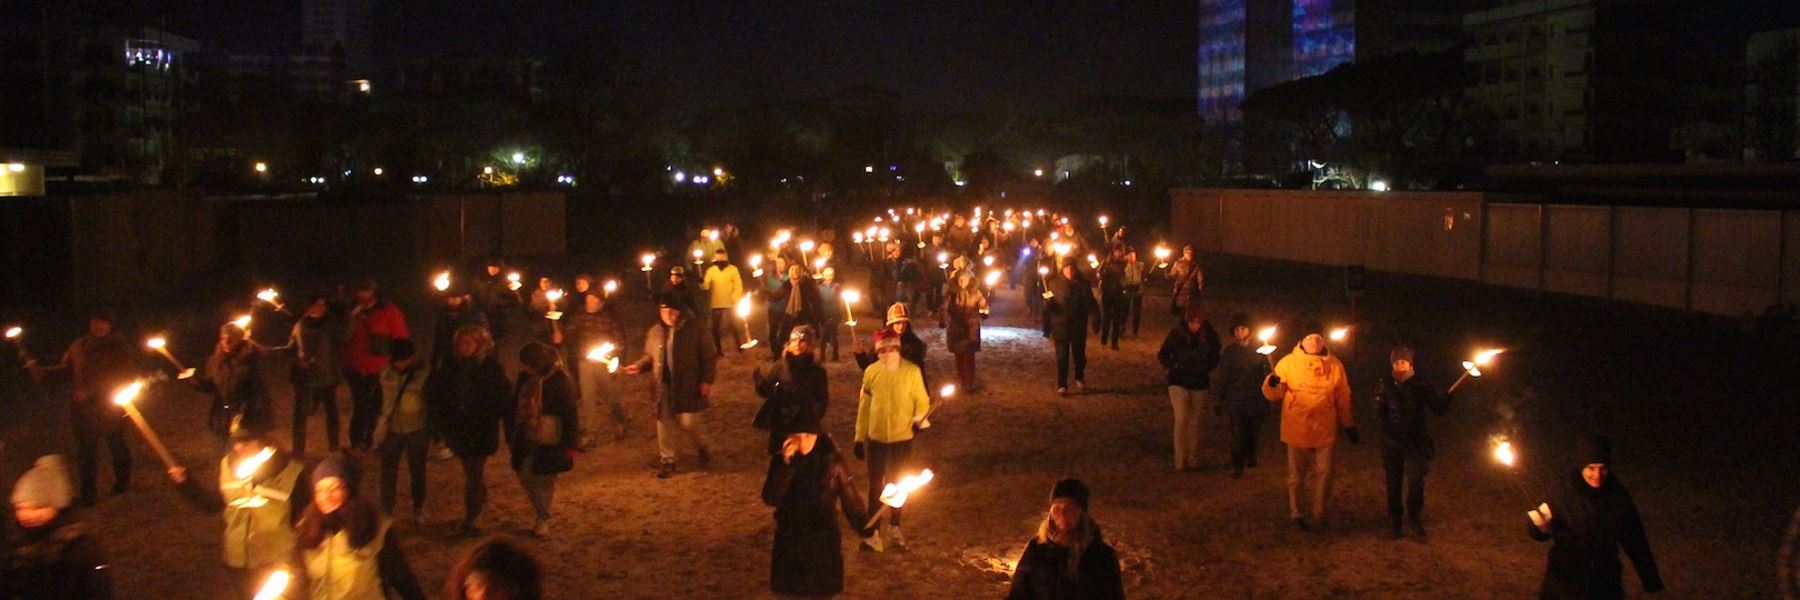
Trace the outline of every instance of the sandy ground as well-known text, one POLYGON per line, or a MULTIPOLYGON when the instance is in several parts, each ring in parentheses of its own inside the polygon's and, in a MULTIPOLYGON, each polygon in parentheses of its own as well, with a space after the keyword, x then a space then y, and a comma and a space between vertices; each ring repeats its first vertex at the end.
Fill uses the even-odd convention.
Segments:
MULTIPOLYGON (((1273 418, 1265 425, 1260 466, 1238 481, 1227 477, 1224 418, 1205 415, 1202 445, 1209 466, 1194 474, 1171 471, 1170 408, 1153 353, 1170 324, 1166 296, 1148 298, 1144 329, 1115 353, 1090 340, 1089 393, 1057 398, 1050 345, 1025 317, 1018 290, 1000 293, 979 360, 986 391, 957 397, 916 444, 916 457, 939 477, 906 508, 906 554, 860 554, 846 534, 847 598, 1000 597, 1012 565, 1043 513, 1051 483, 1065 475, 1083 477, 1094 490, 1093 512, 1122 558, 1128 596, 1145 598, 1519 598, 1534 595, 1547 548, 1524 536, 1527 501, 1487 455, 1489 435, 1509 431, 1520 444, 1525 488, 1545 489, 1582 431, 1601 430, 1616 436, 1618 473, 1637 499, 1670 590, 1666 598, 1770 597, 1776 592, 1778 546, 1799 498, 1794 355, 1734 332, 1729 322, 1446 282, 1373 275, 1353 344, 1341 349, 1350 366, 1365 443, 1340 442, 1330 530, 1302 533, 1287 525, 1284 459, 1273 418), (1433 421, 1440 454, 1428 481, 1427 540, 1387 541, 1374 417, 1365 397, 1396 338, 1417 344, 1424 374, 1447 384, 1465 354, 1489 344, 1513 349, 1487 377, 1467 386, 1448 415, 1433 421)), ((650 406, 641 379, 624 386, 633 433, 580 456, 557 489, 554 535, 526 541, 545 561, 554 598, 765 598, 773 517, 757 498, 765 467, 764 435, 748 426, 759 402, 750 389, 750 370, 768 358, 760 350, 723 360, 709 423, 716 456, 712 468, 696 472, 687 454, 680 475, 655 480, 650 406)), ((189 509, 165 484, 153 454, 131 433, 136 465, 133 490, 85 512, 102 529, 125 598, 230 598, 239 580, 218 563, 220 522, 189 509)), ((1209 269, 1209 304, 1219 324, 1240 309, 1272 322, 1310 313, 1327 322, 1347 322, 1349 313, 1332 270, 1220 259, 1209 269)), ((450 566, 473 542, 450 535, 460 511, 460 471, 443 462, 432 464, 425 525, 402 529, 405 549, 420 579, 436 592, 450 566)), ((167 387, 144 402, 150 420, 203 481, 214 477, 223 446, 201 427, 206 398, 167 387)), ((66 411, 54 389, 40 388, 7 410, 5 466, 9 481, 36 455, 68 446, 66 411)), ((491 531, 522 537, 530 512, 502 454, 488 464, 492 500, 483 524, 491 531)), ((827 426, 846 446, 852 431, 857 374, 847 353, 829 368, 834 403, 827 426)), ((940 329, 925 321, 931 374, 940 381, 953 373, 940 329)), ((283 430, 291 396, 275 367, 269 373, 283 430)), ((646 306, 629 311, 634 334, 650 321, 646 306)), ((414 306, 414 330, 428 329, 429 315, 414 306)), ((322 445, 314 420, 313 460, 322 445)), ((1628 567, 1627 590, 1640 589, 1628 567)), ((362 489, 375 493, 372 473, 362 489)))

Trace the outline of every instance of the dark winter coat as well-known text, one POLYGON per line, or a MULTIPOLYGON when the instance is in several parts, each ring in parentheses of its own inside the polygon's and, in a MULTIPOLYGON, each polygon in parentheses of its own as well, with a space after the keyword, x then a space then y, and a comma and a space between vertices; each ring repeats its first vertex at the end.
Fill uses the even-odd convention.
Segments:
POLYGON ((1199 332, 1190 332, 1186 323, 1176 325, 1166 337, 1157 355, 1157 359, 1166 371, 1167 385, 1196 390, 1207 390, 1210 386, 1210 374, 1220 361, 1220 341, 1211 323, 1203 322, 1199 332))
POLYGON ((659 323, 650 327, 645 334, 643 356, 635 363, 642 372, 652 375, 653 380, 652 391, 658 419, 674 419, 680 414, 701 412, 710 407, 710 400, 700 394, 700 385, 713 383, 716 375, 716 355, 709 330, 697 320, 684 316, 675 326, 669 327, 659 323))
POLYGON ((498 449, 499 428, 503 419, 510 419, 514 406, 511 384, 497 359, 490 354, 476 360, 454 357, 446 361, 443 367, 433 370, 426 380, 425 393, 429 428, 442 434, 448 447, 458 456, 467 457, 492 456, 498 449))
POLYGON ((335 387, 342 379, 336 354, 338 341, 334 336, 340 328, 323 317, 316 319, 302 318, 294 324, 288 344, 294 348, 295 355, 290 367, 290 380, 293 384, 315 387, 335 387))
POLYGON ((26 530, 14 521, 8 539, 8 553, 0 583, 0 598, 27 600, 61 600, 65 599, 106 600, 114 597, 108 558, 100 543, 87 526, 74 520, 65 509, 58 517, 41 527, 26 530))
POLYGON ((981 325, 989 309, 988 296, 977 289, 956 289, 944 297, 943 310, 944 320, 947 326, 946 335, 946 345, 948 350, 955 354, 979 352, 981 344, 981 325))
POLYGON ((1532 538, 1539 541, 1553 540, 1539 597, 1545 599, 1623 599, 1621 548, 1632 561, 1646 592, 1662 590, 1663 585, 1636 506, 1626 488, 1610 475, 1602 487, 1595 489, 1588 485, 1577 470, 1563 479, 1561 487, 1548 500, 1552 516, 1551 533, 1545 534, 1528 522, 1527 527, 1532 538))
POLYGON ((1094 300, 1091 285, 1078 271, 1074 279, 1067 279, 1053 273, 1049 280, 1048 291, 1054 295, 1046 301, 1045 309, 1046 333, 1058 341, 1086 342, 1088 321, 1094 312, 1094 300))
POLYGON ((1416 375, 1404 382, 1396 382, 1393 377, 1384 377, 1378 383, 1373 399, 1378 418, 1382 425, 1382 449, 1389 452, 1402 452, 1411 457, 1430 459, 1435 456, 1435 448, 1426 423, 1426 410, 1442 416, 1449 409, 1452 397, 1416 375))
POLYGON ((626 339, 622 321, 612 303, 606 303, 598 312, 590 313, 581 308, 565 314, 563 328, 563 347, 572 349, 575 356, 584 356, 589 350, 609 341, 621 350, 626 339))
POLYGON ((560 367, 544 377, 525 371, 519 375, 512 396, 518 404, 502 418, 503 426, 508 433, 511 466, 516 470, 521 469, 526 459, 531 458, 535 474, 544 475, 564 472, 572 468, 572 457, 579 443, 580 423, 576 401, 578 393, 572 380, 560 367), (514 420, 524 412, 523 404, 533 388, 537 388, 542 418, 554 418, 560 421, 558 428, 559 438, 554 444, 534 439, 528 429, 530 424, 514 420), (537 384, 541 379, 541 389, 537 384))
POLYGON ((784 281, 778 293, 787 301, 784 310, 788 316, 790 325, 817 324, 823 313, 821 294, 816 280, 803 276, 799 281, 791 280, 784 281), (799 302, 795 302, 797 288, 799 302))
POLYGON ((457 330, 466 325, 478 325, 484 327, 488 325, 487 315, 465 302, 464 307, 460 310, 451 313, 447 308, 439 313, 434 324, 433 344, 428 365, 434 369, 439 367, 447 360, 454 356, 454 337, 457 330))
POLYGON ((771 372, 754 379, 756 394, 764 399, 764 406, 759 410, 757 427, 767 428, 770 434, 768 452, 775 453, 788 435, 796 432, 823 433, 822 422, 829 405, 828 379, 825 370, 808 355, 785 354, 771 372))
POLYGON ((1221 354, 1217 378, 1216 396, 1227 414, 1234 418, 1251 418, 1265 416, 1268 412, 1270 403, 1263 395, 1261 387, 1270 370, 1267 358, 1242 344, 1233 344, 1226 347, 1221 354))
POLYGON ((1079 578, 1071 581, 1068 571, 1070 549, 1064 546, 1032 539, 1023 553, 1014 571, 1007 600, 1122 600, 1124 596, 1118 558, 1113 548, 1105 542, 1097 531, 1094 539, 1083 554, 1078 568, 1079 578))
POLYGON ((202 392, 215 396, 221 404, 232 407, 246 415, 253 415, 265 424, 272 415, 269 397, 260 372, 262 351, 246 342, 239 342, 237 347, 228 353, 215 351, 205 362, 198 377, 194 378, 194 385, 202 392))
POLYGON ((837 513, 841 511, 852 527, 860 527, 868 521, 866 504, 844 460, 829 436, 820 435, 811 453, 793 456, 791 463, 785 463, 779 454, 772 456, 762 492, 764 502, 775 508, 776 527, 771 558, 770 590, 777 593, 805 596, 828 596, 840 593, 843 588, 843 569, 837 513))

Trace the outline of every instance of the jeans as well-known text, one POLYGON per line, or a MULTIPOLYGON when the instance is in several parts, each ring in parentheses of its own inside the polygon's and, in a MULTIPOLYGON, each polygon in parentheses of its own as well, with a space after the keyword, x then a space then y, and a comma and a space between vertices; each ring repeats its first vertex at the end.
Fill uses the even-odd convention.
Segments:
POLYGON ((553 474, 543 475, 533 473, 535 457, 527 457, 516 472, 522 488, 533 510, 534 516, 538 522, 547 521, 550 516, 550 509, 554 496, 557 475, 553 474))
POLYGON ((1318 448, 1301 448, 1289 445, 1287 449, 1288 463, 1288 477, 1287 481, 1291 518, 1301 518, 1306 515, 1301 512, 1301 498, 1303 481, 1310 503, 1310 514, 1315 523, 1322 523, 1325 518, 1326 505, 1328 501, 1333 448, 1329 446, 1318 448))
POLYGON ((834 361, 838 360, 840 345, 838 341, 839 326, 846 320, 843 315, 827 315, 820 325, 820 342, 813 345, 818 349, 821 360, 825 355, 825 349, 829 345, 830 353, 830 359, 834 361))
POLYGON ((483 511, 487 501, 488 493, 487 486, 485 482, 485 468, 486 456, 467 457, 458 455, 465 479, 464 492, 465 515, 464 520, 464 525, 473 525, 483 511))
POLYGON ((325 430, 328 450, 335 452, 340 448, 338 435, 340 428, 339 414, 336 399, 336 385, 326 386, 296 385, 294 389, 294 405, 292 425, 294 455, 301 457, 305 456, 308 423, 312 410, 316 406, 324 410, 325 430))
POLYGON ((1258 437, 1265 416, 1261 415, 1253 416, 1232 416, 1231 421, 1231 458, 1234 471, 1240 471, 1247 466, 1255 466, 1257 462, 1258 437))
POLYGON ((344 378, 350 390, 352 402, 352 410, 349 428, 349 437, 351 445, 356 448, 366 450, 371 448, 373 441, 373 431, 379 416, 382 400, 382 391, 378 375, 357 373, 346 369, 344 378))
POLYGON ((1071 365, 1073 361, 1074 380, 1079 381, 1084 381, 1087 361, 1085 344, 1087 340, 1085 336, 1071 339, 1054 339, 1057 367, 1057 388, 1068 388, 1068 379, 1071 365))
POLYGON ((1403 447, 1382 447, 1382 460, 1385 477, 1388 514, 1396 526, 1403 515, 1416 519, 1420 519, 1424 502, 1424 479, 1429 470, 1429 460, 1403 447), (1405 487, 1404 512, 1402 505, 1402 492, 1403 482, 1405 487))
POLYGON ((676 461, 677 453, 672 438, 679 432, 683 433, 700 452, 706 452, 707 448, 704 413, 695 411, 694 413, 680 413, 674 418, 659 418, 656 425, 657 445, 661 462, 670 463, 676 461))
POLYGON ((1209 398, 1208 390, 1187 388, 1180 386, 1170 385, 1168 392, 1173 411, 1174 468, 1178 470, 1199 467, 1199 458, 1200 416, 1209 398))
POLYGON ((1116 349, 1120 338, 1125 330, 1125 319, 1128 313, 1128 309, 1122 296, 1103 297, 1103 304, 1101 314, 1101 332, 1103 345, 1110 345, 1116 349))
MULTIPOLYGON (((98 460, 98 447, 103 440, 108 447, 114 478, 113 491, 122 491, 128 487, 132 463, 129 450, 126 446, 122 423, 115 422, 109 431, 101 431, 78 402, 74 410, 73 424, 77 442, 77 456, 79 471, 80 498, 89 501, 97 500, 98 460)), ((104 406, 96 403, 111 401, 107 398, 95 397, 87 400, 91 406, 104 406)))
POLYGON ((1139 334, 1142 315, 1143 301, 1143 297, 1141 291, 1133 291, 1128 288, 1126 299, 1129 327, 1131 334, 1135 337, 1139 334))
POLYGON ((788 318, 784 309, 779 311, 772 309, 767 311, 768 333, 765 343, 769 349, 772 360, 779 359, 788 330, 788 318))
POLYGON ((743 344, 743 335, 739 327, 734 327, 732 323, 732 308, 712 308, 710 315, 710 324, 716 352, 722 354, 722 346, 723 338, 721 332, 721 326, 730 329, 734 342, 740 346, 743 344))
MULTIPOLYGON (((896 483, 909 473, 904 472, 910 461, 912 440, 889 443, 867 440, 865 446, 869 476, 868 492, 869 513, 872 517, 883 506, 880 500, 880 494, 887 483, 896 483)), ((901 525, 901 509, 889 508, 887 523, 897 526, 901 525)), ((872 533, 872 531, 864 531, 864 537, 872 533)))
POLYGON ((389 433, 380 448, 381 472, 381 501, 384 511, 390 515, 395 514, 399 465, 403 457, 407 463, 412 507, 416 516, 423 508, 426 498, 426 473, 427 455, 431 441, 430 433, 422 430, 408 433, 389 433))

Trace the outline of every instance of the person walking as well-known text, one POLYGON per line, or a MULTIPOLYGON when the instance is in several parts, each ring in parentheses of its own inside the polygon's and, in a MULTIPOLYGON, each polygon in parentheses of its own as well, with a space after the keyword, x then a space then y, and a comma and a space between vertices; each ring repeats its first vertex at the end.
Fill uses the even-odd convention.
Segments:
POLYGON ((693 283, 688 280, 688 271, 686 267, 678 265, 671 267, 663 295, 682 305, 684 312, 690 315, 698 315, 698 293, 693 283))
POLYGON ((1320 325, 1310 324, 1303 328, 1306 334, 1295 350, 1280 360, 1265 382, 1263 392, 1266 399, 1281 402, 1281 440, 1287 446, 1290 519, 1302 531, 1326 525, 1326 511, 1330 490, 1333 450, 1340 425, 1353 445, 1360 442, 1359 434, 1351 407, 1351 391, 1342 363, 1329 352, 1320 325), (1310 512, 1302 512, 1302 498, 1308 499, 1310 512))
POLYGON ((828 380, 824 368, 818 364, 813 349, 814 330, 809 326, 804 325, 793 328, 781 359, 766 376, 759 367, 753 371, 752 381, 755 391, 765 401, 753 422, 754 427, 769 431, 768 453, 775 454, 788 435, 800 431, 797 427, 813 427, 812 433, 817 433, 817 423, 823 419, 829 403, 828 380))
POLYGON ((1148 266, 1138 260, 1138 256, 1136 250, 1127 250, 1123 271, 1122 286, 1127 315, 1125 320, 1133 338, 1138 336, 1142 318, 1143 296, 1143 287, 1147 277, 1148 266))
POLYGON ((822 270, 819 285, 821 316, 818 331, 819 337, 817 342, 812 344, 817 350, 822 360, 825 356, 826 348, 829 347, 831 362, 840 360, 838 334, 840 324, 854 317, 845 313, 841 293, 842 286, 836 275, 836 268, 826 267, 822 270))
POLYGON ((313 600, 385 600, 391 593, 405 600, 423 600, 426 596, 411 569, 391 528, 391 521, 374 506, 356 495, 355 484, 359 479, 342 457, 334 455, 323 460, 312 470, 313 499, 296 525, 298 561, 303 567, 300 587, 313 600))
POLYGON ((1552 541, 1539 596, 1544 599, 1619 599, 1625 597, 1622 581, 1623 566, 1618 556, 1621 550, 1630 558, 1646 593, 1661 592, 1664 586, 1637 508, 1629 492, 1612 472, 1613 450, 1610 440, 1603 436, 1589 435, 1578 441, 1574 469, 1561 479, 1548 500, 1529 512, 1529 534, 1534 541, 1552 541))
POLYGON ((959 384, 966 390, 972 393, 981 390, 976 375, 976 354, 981 350, 981 327, 989 312, 988 296, 978 287, 974 274, 966 271, 958 274, 955 291, 946 297, 941 313, 940 325, 946 326, 946 346, 954 355, 959 384))
MULTIPOLYGON (((887 308, 885 322, 885 327, 871 335, 877 347, 883 339, 890 337, 900 339, 900 357, 920 369, 922 378, 930 385, 926 362, 927 346, 913 329, 908 310, 904 304, 896 303, 887 308)), ((865 370, 880 359, 878 354, 858 340, 854 353, 859 370, 865 370)))
POLYGON ((70 509, 74 496, 65 459, 60 455, 47 455, 38 458, 16 483, 11 498, 15 527, 6 528, 4 560, 0 560, 0 595, 21 600, 109 600, 114 597, 111 564, 94 528, 79 521, 70 509))
POLYGON ((374 426, 381 404, 380 374, 388 360, 389 346, 393 340, 411 338, 405 317, 397 306, 379 296, 374 278, 364 278, 355 286, 355 304, 349 315, 350 327, 343 354, 345 378, 351 393, 352 407, 349 436, 352 448, 365 452, 372 450, 374 426))
POLYGON ((1125 329, 1125 320, 1129 312, 1126 303, 1124 283, 1125 255, 1123 246, 1115 245, 1099 269, 1101 318, 1100 323, 1101 343, 1115 351, 1119 350, 1118 342, 1125 329))
POLYGON ((1186 312, 1183 323, 1172 328, 1157 353, 1157 359, 1166 371, 1167 390, 1173 410, 1174 468, 1179 471, 1197 470, 1199 466, 1200 414, 1209 400, 1210 374, 1220 361, 1220 342, 1214 329, 1200 305, 1194 303, 1186 312))
POLYGON ((715 251, 713 261, 704 274, 702 286, 708 293, 710 312, 711 333, 716 354, 723 357, 721 326, 729 329, 735 344, 740 346, 738 353, 742 352, 742 332, 731 322, 734 305, 745 293, 745 286, 738 268, 728 261, 726 251, 722 248, 715 251))
POLYGON ((488 316, 474 307, 467 292, 459 282, 453 280, 450 287, 443 294, 444 305, 438 314, 433 326, 433 343, 429 359, 423 364, 429 369, 436 369, 453 356, 453 339, 456 331, 463 327, 472 325, 485 327, 489 326, 488 316))
POLYGON ((427 456, 435 433, 428 428, 425 386, 432 369, 417 357, 416 349, 411 340, 396 340, 391 346, 390 361, 382 373, 383 404, 378 419, 376 444, 380 457, 381 474, 380 502, 384 512, 391 517, 396 515, 398 471, 402 458, 407 462, 413 523, 422 523, 425 517, 427 456))
POLYGON ((788 321, 787 303, 789 298, 787 282, 789 272, 787 259, 776 255, 773 259, 773 268, 767 270, 760 282, 760 292, 764 302, 767 327, 767 338, 771 361, 778 359, 783 345, 775 342, 793 326, 788 321))
POLYGON ((1181 315, 1189 303, 1195 298, 1204 286, 1204 276, 1202 268, 1195 258, 1192 245, 1183 245, 1182 256, 1172 264, 1169 273, 1171 284, 1171 312, 1176 315, 1181 315))
POLYGON ((1078 479, 1068 478, 1054 484, 1049 512, 1015 565, 1007 600, 1124 600, 1123 585, 1117 552, 1102 538, 1100 528, 1089 512, 1090 494, 1088 487, 1078 479))
POLYGON ((222 514, 224 523, 222 538, 222 563, 248 577, 265 569, 288 564, 296 543, 294 524, 310 500, 312 491, 303 460, 275 446, 268 433, 267 425, 239 416, 231 426, 229 451, 219 462, 219 476, 214 489, 208 489, 199 481, 190 478, 185 467, 172 467, 166 472, 182 497, 201 512, 222 514), (240 469, 253 467, 247 477, 240 477, 240 469))
POLYGON ((327 451, 337 452, 340 444, 339 412, 336 399, 338 386, 342 379, 337 357, 338 335, 327 319, 329 303, 322 294, 307 301, 301 316, 294 324, 287 344, 277 349, 292 349, 293 357, 290 363, 289 379, 293 386, 292 445, 294 455, 305 458, 308 423, 313 414, 323 411, 327 451))
POLYGON ((576 390, 574 383, 562 368, 560 352, 547 344, 531 343, 521 348, 519 358, 522 367, 514 391, 517 405, 503 424, 508 432, 511 462, 534 512, 533 534, 547 538, 557 475, 571 470, 577 449, 579 417, 575 402, 576 390))
POLYGON ((789 267, 787 280, 783 285, 780 293, 786 298, 784 323, 788 327, 778 332, 780 337, 771 339, 771 345, 785 347, 787 334, 795 327, 804 326, 817 327, 823 313, 821 297, 817 281, 812 278, 804 267, 798 264, 794 264, 789 267))
POLYGON ((530 551, 513 542, 498 538, 491 538, 471 548, 451 570, 443 594, 452 600, 540 600, 544 597, 542 567, 530 551))
POLYGON ((659 461, 656 476, 665 480, 676 472, 677 454, 674 437, 682 432, 696 448, 696 461, 702 467, 709 466, 711 457, 706 436, 705 415, 709 407, 716 370, 716 357, 705 329, 694 323, 678 300, 664 297, 659 304, 658 323, 646 331, 643 356, 623 370, 626 375, 653 374, 652 392, 657 418, 656 426, 659 461))
POLYGON ((1085 277, 1079 273, 1072 260, 1063 259, 1059 277, 1052 278, 1048 288, 1045 309, 1045 333, 1053 340, 1057 366, 1057 394, 1068 395, 1070 388, 1072 367, 1074 391, 1081 392, 1085 387, 1087 326, 1094 302, 1091 288, 1085 277))
POLYGON ((480 533, 477 523, 487 501, 485 466, 487 459, 497 451, 500 423, 514 411, 510 383, 494 353, 494 342, 486 329, 478 326, 467 326, 457 331, 454 337, 455 355, 426 378, 427 427, 439 433, 461 464, 464 478, 464 516, 459 530, 472 538, 480 533))
POLYGON ((522 304, 520 296, 503 273, 504 261, 497 256, 486 261, 485 276, 476 279, 474 290, 474 298, 477 308, 483 312, 492 336, 497 339, 504 339, 511 321, 515 318, 522 304))
POLYGON ((1261 390, 1263 382, 1270 372, 1268 361, 1254 350, 1251 344, 1251 327, 1249 317, 1241 312, 1231 317, 1230 332, 1234 342, 1221 352, 1217 381, 1216 407, 1221 408, 1229 418, 1232 474, 1233 479, 1241 478, 1245 468, 1257 466, 1258 439, 1269 405, 1261 390))
POLYGON ((823 434, 821 425, 808 414, 798 414, 796 420, 781 428, 791 431, 771 458, 762 493, 764 503, 774 508, 776 525, 770 563, 770 590, 774 593, 805 597, 831 597, 843 592, 843 564, 837 515, 840 510, 853 527, 861 527, 869 518, 848 466, 829 435, 823 434))
MULTIPOLYGON (((869 513, 879 511, 879 494, 886 484, 899 482, 910 462, 914 431, 930 409, 930 401, 920 369, 900 356, 901 344, 898 335, 881 338, 877 345, 878 361, 864 370, 855 427, 854 452, 857 459, 867 461, 869 470, 869 513)), ((889 510, 886 522, 865 533, 864 546, 877 551, 904 548, 905 542, 900 530, 901 510, 894 508, 889 510)))
POLYGON ((1435 455, 1435 447, 1426 425, 1426 411, 1441 415, 1448 411, 1453 396, 1437 390, 1434 385, 1417 376, 1414 370, 1414 350, 1402 344, 1389 352, 1391 375, 1378 381, 1373 401, 1381 426, 1381 454, 1384 471, 1391 539, 1402 538, 1402 516, 1406 517, 1407 528, 1415 535, 1423 539, 1426 533, 1422 523, 1422 511, 1424 504, 1424 478, 1435 455), (1402 501, 1403 482, 1405 487, 1404 511, 1402 501))
POLYGON ((580 298, 582 308, 565 318, 566 326, 552 339, 564 349, 564 369, 571 374, 578 387, 580 400, 578 412, 582 420, 578 448, 584 451, 591 449, 596 443, 600 406, 606 406, 613 421, 612 438, 622 440, 628 432, 629 422, 620 399, 613 373, 604 363, 586 360, 587 354, 608 343, 614 344, 614 359, 623 353, 625 335, 622 321, 613 305, 600 295, 588 294, 580 298))
POLYGON ((123 494, 129 486, 132 463, 123 433, 124 411, 110 399, 114 393, 128 384, 137 376, 136 349, 115 327, 116 318, 110 309, 101 309, 90 313, 87 323, 87 334, 71 343, 57 364, 47 367, 28 361, 28 368, 35 379, 41 379, 49 372, 67 370, 71 375, 73 394, 71 422, 75 433, 79 474, 79 494, 77 502, 84 506, 91 506, 97 501, 98 447, 104 440, 110 453, 114 483, 111 489, 113 495, 123 494))
POLYGON ((214 406, 221 409, 219 415, 225 419, 217 434, 228 434, 230 415, 241 415, 262 423, 272 422, 272 408, 261 374, 261 359, 264 351, 250 340, 247 331, 234 323, 227 323, 220 328, 217 341, 213 351, 200 368, 197 376, 188 380, 198 391, 214 397, 214 406))

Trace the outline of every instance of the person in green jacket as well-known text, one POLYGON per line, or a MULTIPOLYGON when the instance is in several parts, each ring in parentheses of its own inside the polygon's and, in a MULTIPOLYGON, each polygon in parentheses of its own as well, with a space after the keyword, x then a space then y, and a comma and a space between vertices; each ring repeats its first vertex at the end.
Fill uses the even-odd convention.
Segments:
MULTIPOLYGON (((880 509, 880 494, 886 484, 897 482, 904 476, 910 458, 914 433, 930 409, 930 402, 919 367, 900 358, 900 340, 896 335, 882 338, 877 347, 878 360, 866 368, 863 376, 855 428, 854 451, 856 458, 867 461, 869 470, 869 510, 871 515, 880 509)), ((877 530, 865 532, 864 543, 871 551, 904 548, 904 539, 900 531, 900 509, 890 509, 885 524, 877 524, 877 530)))
POLYGON ((394 340, 390 348, 390 361, 380 376, 383 402, 376 430, 381 469, 381 505, 385 513, 394 515, 397 502, 398 469, 403 456, 407 463, 414 522, 423 521, 426 496, 426 471, 427 457, 433 435, 428 426, 424 388, 430 369, 418 359, 415 345, 409 339, 394 340))
POLYGON ((311 491, 302 459, 275 446, 267 423, 253 416, 238 416, 232 421, 229 431, 231 449, 220 461, 217 488, 209 491, 202 482, 191 478, 185 467, 170 468, 167 473, 181 495, 196 508, 205 512, 222 514, 225 526, 222 536, 222 562, 229 567, 242 570, 246 576, 287 562, 295 546, 294 525, 303 507, 310 501, 311 491))

